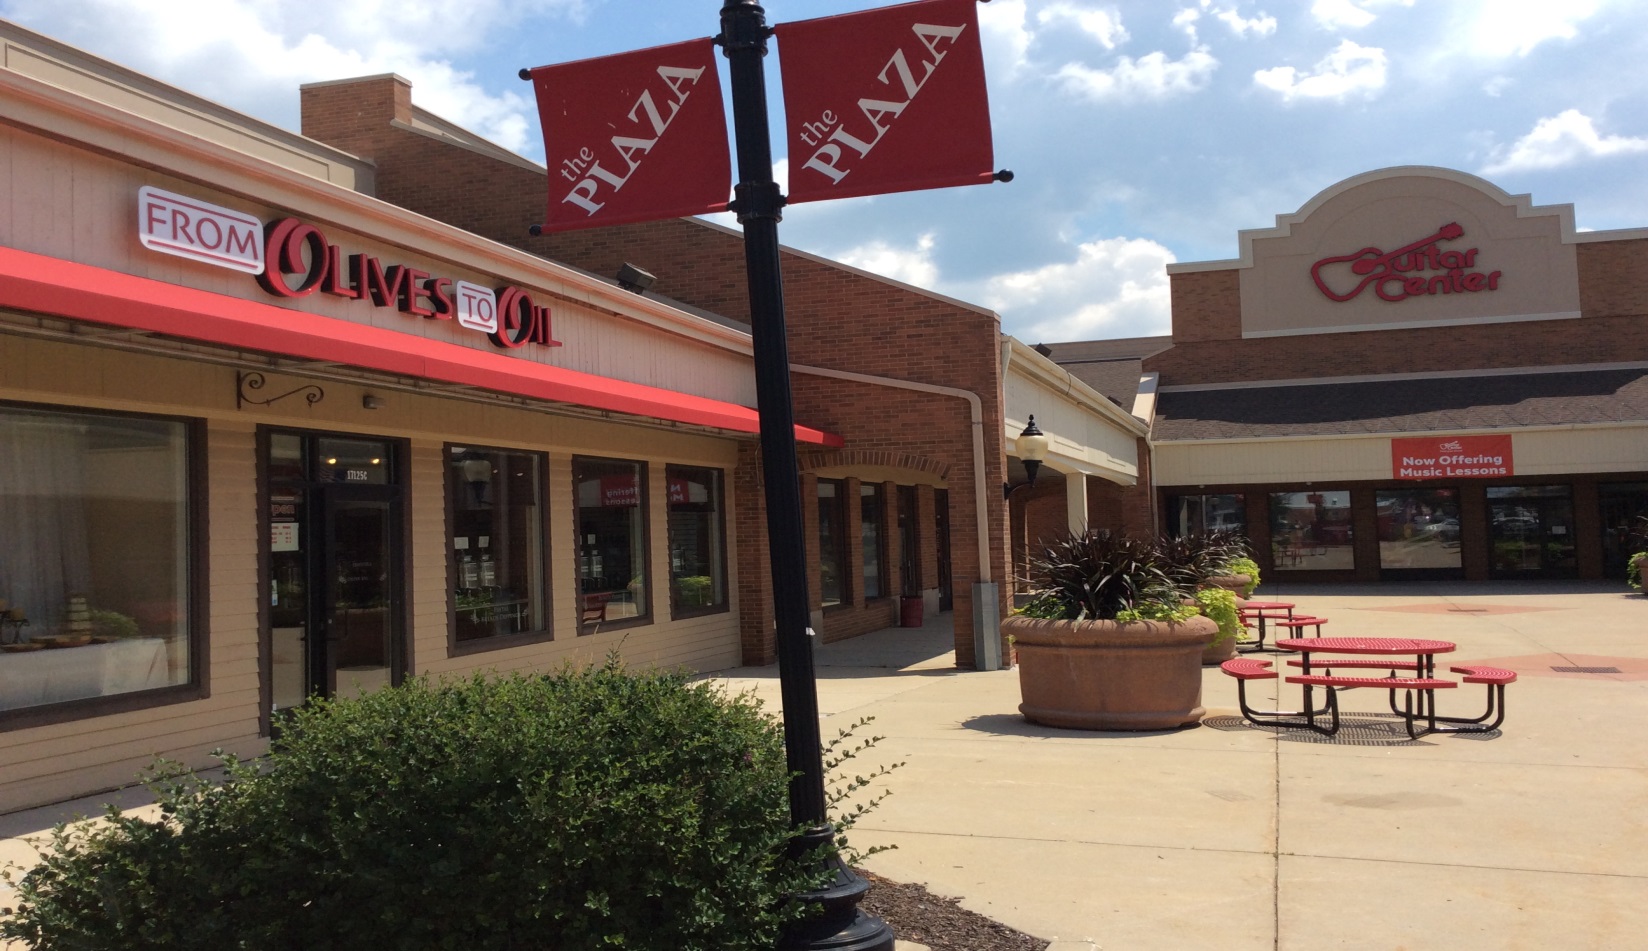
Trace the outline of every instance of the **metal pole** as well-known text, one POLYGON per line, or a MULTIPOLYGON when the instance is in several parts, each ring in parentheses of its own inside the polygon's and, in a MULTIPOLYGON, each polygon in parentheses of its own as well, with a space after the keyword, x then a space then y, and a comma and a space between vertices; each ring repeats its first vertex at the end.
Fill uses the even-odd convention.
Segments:
MULTIPOLYGON (((777 641, 792 823, 807 830, 791 846, 796 855, 831 844, 835 834, 827 818, 812 643, 808 632, 809 606, 804 528, 795 440, 777 227, 784 201, 771 175, 772 163, 763 63, 770 34, 762 7, 754 0, 726 0, 721 10, 722 35, 718 38, 728 60, 738 171, 733 208, 745 231, 745 246, 777 641)), ((891 951, 895 940, 887 924, 855 907, 870 886, 836 858, 830 885, 797 898, 821 906, 821 912, 789 931, 779 946, 784 951, 891 951)))

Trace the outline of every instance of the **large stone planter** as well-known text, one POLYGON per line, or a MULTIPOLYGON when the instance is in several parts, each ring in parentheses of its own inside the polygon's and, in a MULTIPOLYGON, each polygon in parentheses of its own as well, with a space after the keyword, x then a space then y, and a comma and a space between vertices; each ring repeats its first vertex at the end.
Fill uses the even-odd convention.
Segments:
POLYGON ((1207 586, 1222 588, 1234 592, 1239 598, 1243 598, 1243 594, 1252 581, 1251 576, 1243 574, 1229 575, 1208 577, 1204 582, 1207 586))
POLYGON ((1238 639, 1235 637, 1216 639, 1205 647, 1201 655, 1201 665, 1206 666, 1217 666, 1236 656, 1238 639))
POLYGON ((1199 616, 1174 625, 1166 622, 1061 621, 1012 617, 1004 620, 1002 630, 1013 637, 1017 649, 1022 702, 1019 711, 1030 720, 1052 726, 1098 730, 1152 730, 1177 728, 1197 723, 1206 712, 1201 702, 1201 656, 1218 630, 1215 621, 1199 616))

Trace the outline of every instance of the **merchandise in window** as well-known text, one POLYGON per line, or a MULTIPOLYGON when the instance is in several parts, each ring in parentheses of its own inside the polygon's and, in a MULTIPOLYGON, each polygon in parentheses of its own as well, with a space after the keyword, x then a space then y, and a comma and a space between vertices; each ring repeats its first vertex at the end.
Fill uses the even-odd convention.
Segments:
POLYGON ((1214 495, 1191 495, 1171 496, 1168 500, 1168 533, 1175 537, 1204 534, 1221 531, 1246 532, 1244 495, 1238 494, 1218 494, 1214 495))
POLYGON ((728 606, 725 571, 724 524, 722 510, 722 472, 718 469, 668 465, 665 470, 668 487, 668 525, 669 531, 672 614, 678 616, 726 610, 728 606))
POLYGON ((575 488, 581 623, 583 632, 591 633, 610 623, 633 622, 650 616, 650 579, 648 575, 646 482, 644 463, 575 456, 573 466, 575 488))
POLYGON ((1283 570, 1346 570, 1355 568, 1350 496, 1348 491, 1311 491, 1270 494, 1270 510, 1273 564, 1283 570))
POLYGON ((190 550, 190 438, 187 424, 173 420, 5 406, 0 411, 0 653, 0 711, 14 711, 190 684, 194 661, 189 620, 190 550))
POLYGON ((447 488, 454 597, 454 638, 460 644, 548 629, 545 590, 543 481, 544 461, 542 454, 462 445, 447 446, 447 488))

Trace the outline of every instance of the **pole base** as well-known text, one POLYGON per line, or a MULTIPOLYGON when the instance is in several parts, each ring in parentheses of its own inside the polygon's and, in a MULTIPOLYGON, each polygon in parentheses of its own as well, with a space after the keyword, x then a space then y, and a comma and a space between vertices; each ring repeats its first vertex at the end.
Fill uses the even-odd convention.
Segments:
MULTIPOLYGON (((885 922, 860 910, 857 905, 870 888, 869 883, 857 875, 835 855, 825 861, 833 879, 822 888, 797 895, 796 900, 822 907, 818 913, 789 927, 777 946, 777 951, 893 951, 895 943, 892 928, 885 922)), ((827 845, 834 839, 834 828, 826 826, 799 837, 792 846, 801 854, 827 845)))

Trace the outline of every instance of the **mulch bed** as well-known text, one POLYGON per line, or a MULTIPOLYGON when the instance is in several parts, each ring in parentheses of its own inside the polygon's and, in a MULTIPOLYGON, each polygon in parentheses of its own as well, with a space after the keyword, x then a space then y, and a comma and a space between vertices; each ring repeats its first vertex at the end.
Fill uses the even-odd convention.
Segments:
POLYGON ((1050 943, 1001 924, 987 917, 961 908, 956 900, 932 894, 920 885, 893 882, 858 868, 856 872, 871 883, 871 889, 858 906, 867 913, 885 920, 892 928, 896 938, 924 945, 935 951, 1044 951, 1050 943))

